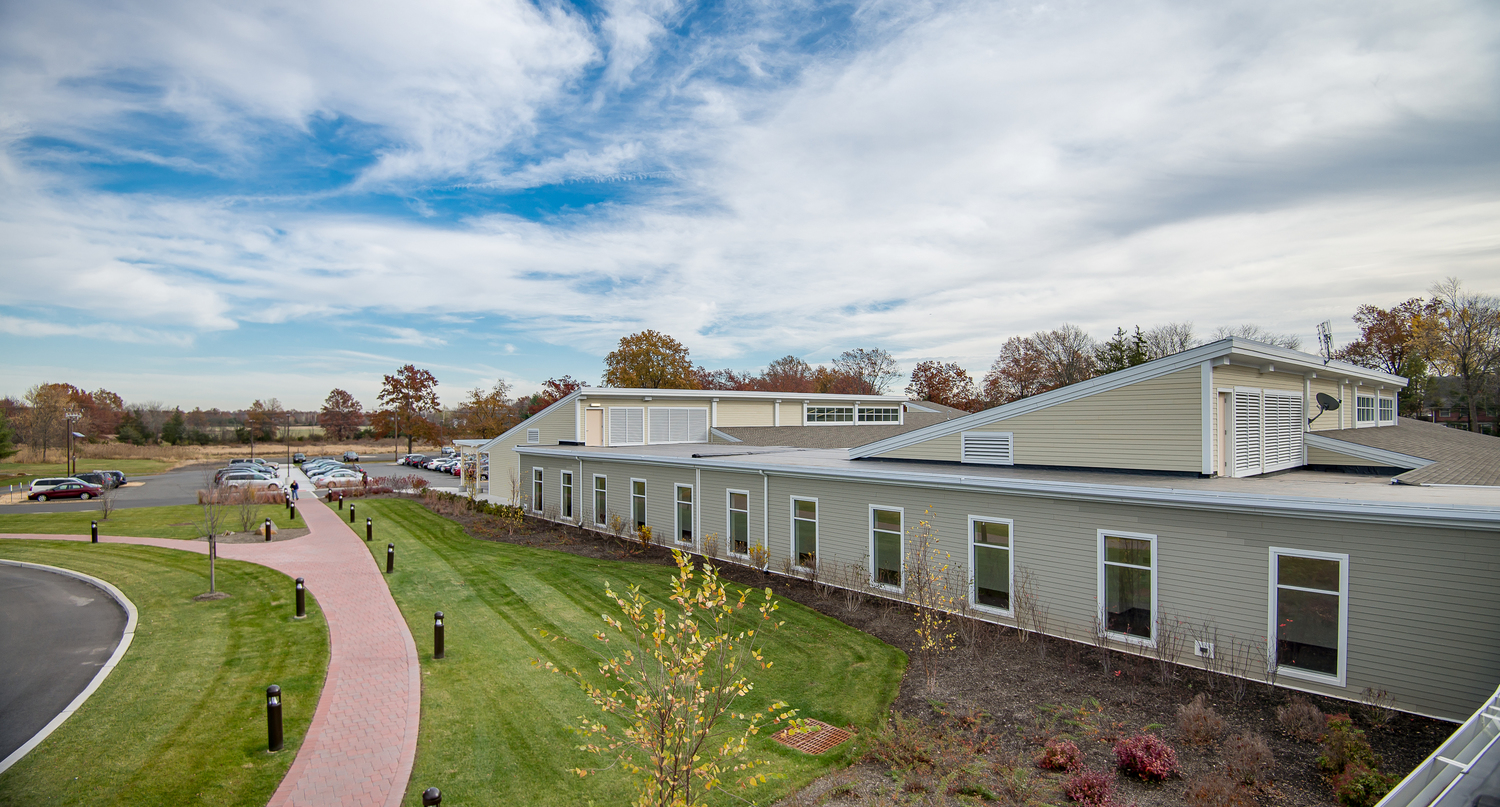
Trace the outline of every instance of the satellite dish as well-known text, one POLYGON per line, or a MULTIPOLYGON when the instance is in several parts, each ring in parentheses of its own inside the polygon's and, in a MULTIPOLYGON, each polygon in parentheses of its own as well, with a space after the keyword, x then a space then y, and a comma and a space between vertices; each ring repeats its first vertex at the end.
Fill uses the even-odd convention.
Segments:
POLYGON ((1316 399, 1320 407, 1325 411, 1334 411, 1340 408, 1341 402, 1337 399, 1325 393, 1316 393, 1316 399))

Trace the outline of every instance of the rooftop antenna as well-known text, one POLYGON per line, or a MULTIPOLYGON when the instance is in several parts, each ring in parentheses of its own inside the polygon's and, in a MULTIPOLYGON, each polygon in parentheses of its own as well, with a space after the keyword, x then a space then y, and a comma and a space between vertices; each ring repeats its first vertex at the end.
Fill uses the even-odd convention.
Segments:
POLYGON ((1331 322, 1326 320, 1317 326, 1318 339, 1325 366, 1332 359, 1332 345, 1331 322))

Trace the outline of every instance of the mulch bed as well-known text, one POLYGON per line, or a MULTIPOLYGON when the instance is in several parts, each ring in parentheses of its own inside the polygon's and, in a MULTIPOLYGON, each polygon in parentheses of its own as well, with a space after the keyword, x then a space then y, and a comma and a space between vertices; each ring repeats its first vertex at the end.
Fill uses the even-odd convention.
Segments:
MULTIPOLYGON (((807 582, 726 563, 720 574, 728 581, 772 589, 775 595, 810 607, 905 650, 912 658, 894 705, 893 740, 851 768, 829 774, 781 803, 788 805, 965 804, 1063 804, 1062 775, 1037 768, 1033 762, 1046 738, 1067 737, 1079 744, 1089 768, 1112 770, 1114 741, 1149 727, 1176 748, 1180 774, 1161 784, 1150 784, 1120 776, 1116 780, 1116 802, 1146 806, 1186 804, 1189 785, 1220 766, 1220 746, 1187 744, 1176 729, 1177 710, 1201 693, 1228 724, 1224 737, 1248 730, 1262 735, 1277 760, 1272 783, 1249 794, 1258 805, 1328 805, 1336 803, 1316 766, 1320 746, 1286 736, 1276 718, 1276 709, 1298 694, 1253 681, 1237 689, 1231 680, 1190 667, 1177 667, 1164 683, 1151 659, 1112 653, 1107 668, 1095 647, 1052 638, 1044 640, 990 624, 980 628, 970 642, 942 656, 929 692, 915 653, 915 620, 907 606, 871 599, 853 608, 839 592, 820 592, 807 582), (943 769, 943 759, 960 759, 979 774, 943 769), (938 760, 930 765, 910 762, 912 747, 924 748, 915 757, 938 760)), ((472 515, 455 506, 429 503, 437 512, 458 522, 475 538, 562 551, 587 557, 672 565, 670 551, 529 518, 522 527, 510 531, 496 517, 472 515)), ((1455 725, 1399 712, 1384 723, 1361 704, 1303 695, 1326 713, 1352 712, 1391 775, 1405 776, 1451 734, 1455 725)))

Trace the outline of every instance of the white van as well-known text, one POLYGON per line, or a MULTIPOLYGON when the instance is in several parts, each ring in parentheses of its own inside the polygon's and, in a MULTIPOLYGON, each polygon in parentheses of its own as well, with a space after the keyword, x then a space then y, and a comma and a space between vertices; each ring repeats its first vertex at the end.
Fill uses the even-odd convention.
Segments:
POLYGON ((27 493, 32 493, 50 490, 66 483, 92 484, 75 477, 64 477, 62 478, 40 478, 31 482, 27 493))

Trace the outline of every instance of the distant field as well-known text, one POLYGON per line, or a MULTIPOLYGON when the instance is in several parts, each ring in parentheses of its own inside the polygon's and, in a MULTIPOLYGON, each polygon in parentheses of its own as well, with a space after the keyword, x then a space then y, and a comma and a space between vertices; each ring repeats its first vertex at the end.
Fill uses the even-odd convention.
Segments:
MULTIPOLYGON (((180 460, 169 458, 131 458, 113 459, 84 457, 78 460, 77 471, 82 472, 96 469, 121 471, 129 478, 161 473, 181 464, 180 460)), ((35 478, 67 476, 65 462, 59 461, 48 463, 32 463, 0 462, 0 485, 27 484, 35 478)))

